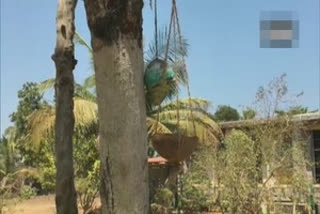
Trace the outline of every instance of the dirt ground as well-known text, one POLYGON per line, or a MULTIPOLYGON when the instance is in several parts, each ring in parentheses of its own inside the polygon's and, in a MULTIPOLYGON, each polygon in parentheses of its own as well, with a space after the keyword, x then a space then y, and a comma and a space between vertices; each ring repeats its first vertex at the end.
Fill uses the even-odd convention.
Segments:
MULTIPOLYGON (((31 199, 22 201, 16 200, 12 200, 8 202, 8 206, 4 208, 4 214, 55 214, 55 202, 54 195, 49 195, 47 196, 38 196, 31 199)), ((99 204, 99 201, 97 199, 96 204, 99 204)), ((79 208, 79 213, 83 213, 82 212, 79 208)))
POLYGON ((8 206, 4 208, 4 214, 55 214, 55 208, 54 195, 51 195, 47 196, 41 196, 35 197, 31 199, 22 201, 16 200, 11 200, 8 202, 8 206))

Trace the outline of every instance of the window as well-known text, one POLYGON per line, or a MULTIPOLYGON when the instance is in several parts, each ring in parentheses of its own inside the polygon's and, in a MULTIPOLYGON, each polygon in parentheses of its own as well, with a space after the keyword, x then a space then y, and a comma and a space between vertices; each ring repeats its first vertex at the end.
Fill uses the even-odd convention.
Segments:
POLYGON ((315 173, 316 183, 320 183, 320 130, 316 130, 318 131, 313 131, 313 141, 314 149, 315 165, 315 173))

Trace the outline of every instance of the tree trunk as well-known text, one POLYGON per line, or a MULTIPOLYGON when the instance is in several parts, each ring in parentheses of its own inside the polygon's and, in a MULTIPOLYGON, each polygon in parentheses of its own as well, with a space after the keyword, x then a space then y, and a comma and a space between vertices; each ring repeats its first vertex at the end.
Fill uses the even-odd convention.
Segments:
POLYGON ((56 208, 57 214, 78 214, 76 193, 74 185, 73 158, 73 151, 72 140, 74 129, 73 99, 74 87, 74 82, 73 71, 77 62, 74 56, 74 47, 73 38, 75 30, 74 21, 75 5, 76 7, 77 0, 59 0, 58 4, 57 23, 57 36, 55 52, 52 58, 55 61, 56 71, 55 96, 56 100, 56 112, 55 135, 55 141, 56 163, 57 170, 56 179, 56 208))
POLYGON ((142 38, 142 16, 143 0, 85 0, 85 5, 89 27, 91 34, 95 69, 99 119, 100 152, 101 166, 101 190, 102 214, 148 214, 148 178, 146 114, 143 81, 143 61, 142 38))

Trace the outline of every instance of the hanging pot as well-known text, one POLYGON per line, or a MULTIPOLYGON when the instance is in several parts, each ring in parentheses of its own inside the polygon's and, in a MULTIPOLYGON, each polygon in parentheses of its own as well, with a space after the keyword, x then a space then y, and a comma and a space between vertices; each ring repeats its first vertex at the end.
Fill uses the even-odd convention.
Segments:
POLYGON ((198 144, 198 138, 195 136, 191 137, 183 135, 175 134, 161 134, 157 133, 151 137, 152 142, 153 146, 158 153, 163 157, 167 159, 170 162, 177 163, 182 161, 189 157, 197 146, 198 144))

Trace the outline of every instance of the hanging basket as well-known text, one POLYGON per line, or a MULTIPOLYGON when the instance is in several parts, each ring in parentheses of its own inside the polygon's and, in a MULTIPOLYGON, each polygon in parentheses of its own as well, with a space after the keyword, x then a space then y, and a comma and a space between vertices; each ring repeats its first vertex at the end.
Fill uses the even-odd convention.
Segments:
POLYGON ((192 137, 187 136, 183 135, 174 134, 156 134, 151 137, 152 143, 155 149, 161 156, 165 158, 170 162, 172 162, 177 163, 182 161, 189 157, 197 146, 198 144, 198 139, 196 136, 192 137))
POLYGON ((165 64, 165 60, 155 59, 149 63, 145 71, 144 77, 145 81, 145 84, 147 88, 147 96, 149 101, 154 105, 160 105, 164 99, 168 94, 170 90, 170 82, 175 80, 174 79, 175 74, 174 72, 171 68, 167 68, 165 73, 164 74, 165 64))

